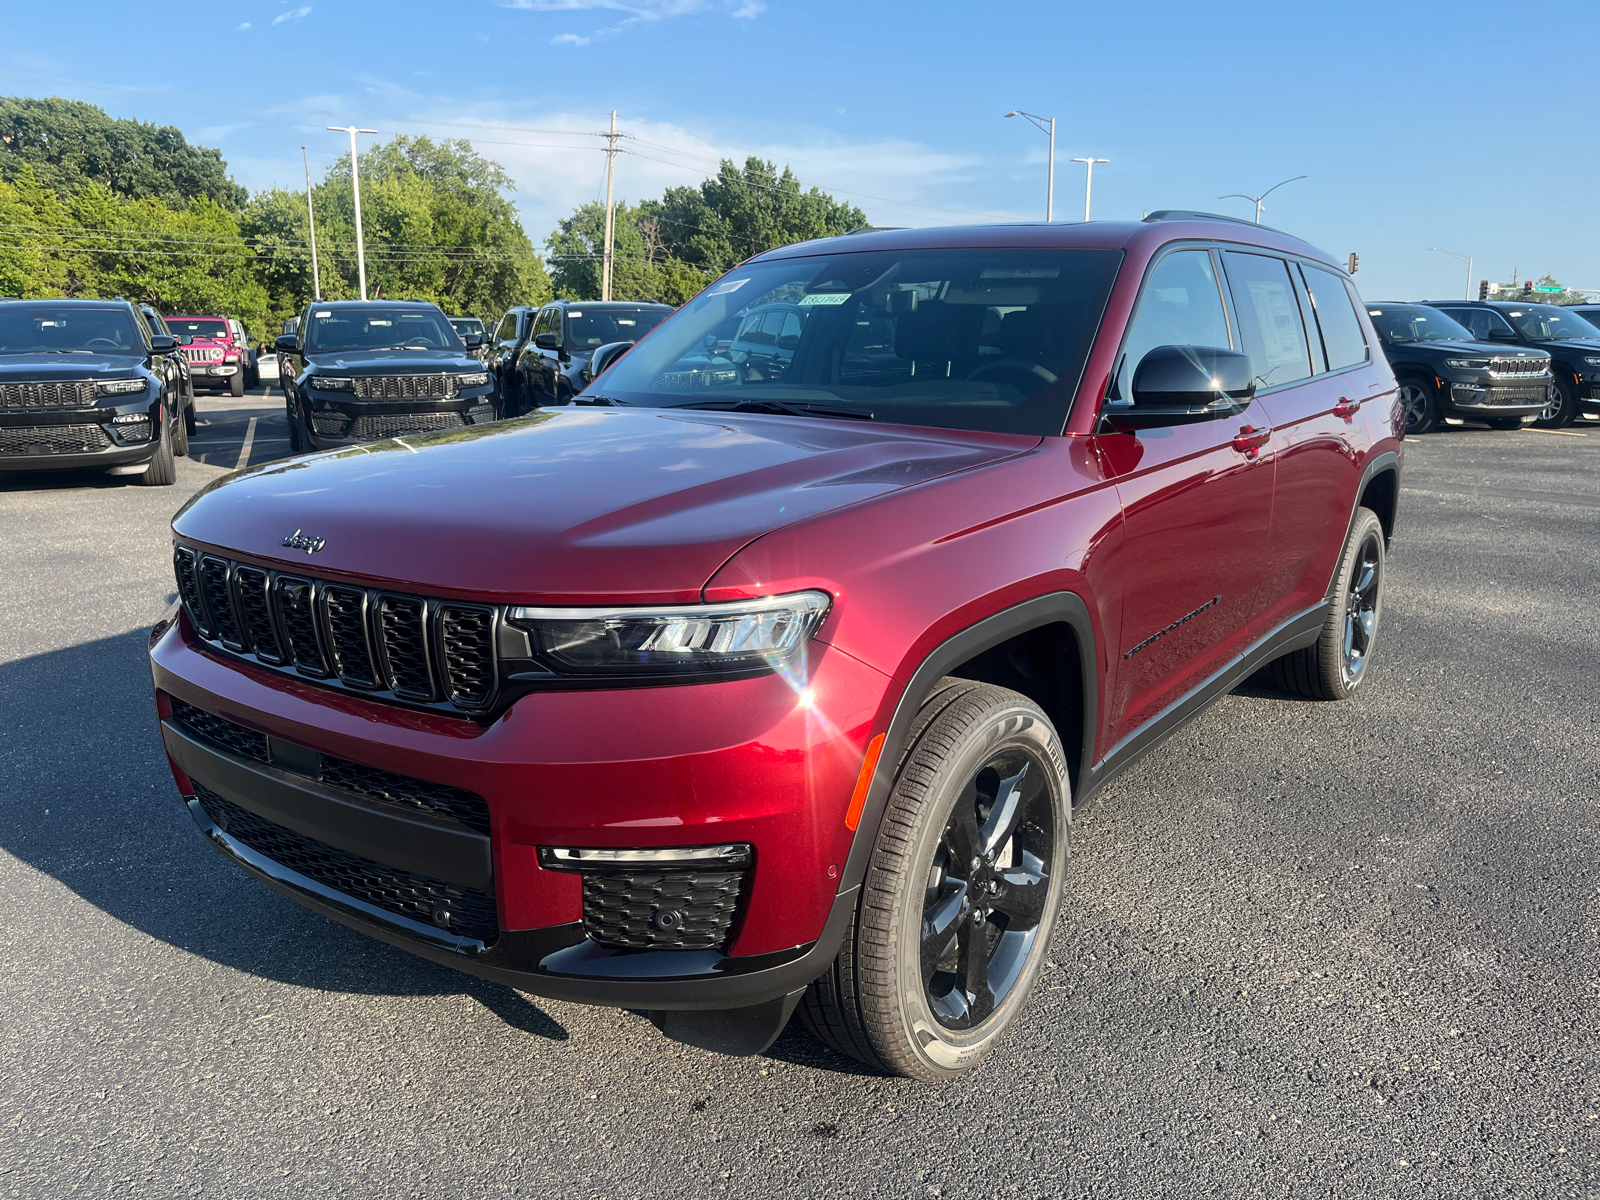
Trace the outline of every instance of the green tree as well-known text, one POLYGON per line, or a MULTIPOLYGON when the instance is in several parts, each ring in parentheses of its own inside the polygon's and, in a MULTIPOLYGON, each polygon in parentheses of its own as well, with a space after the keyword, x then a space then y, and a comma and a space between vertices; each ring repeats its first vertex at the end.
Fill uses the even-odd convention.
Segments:
POLYGON ((246 203, 247 191, 229 177, 219 150, 189 144, 178 128, 107 116, 106 111, 92 104, 53 97, 44 99, 0 97, 0 179, 14 183, 25 168, 31 167, 38 182, 65 198, 92 182, 125 199, 155 198, 178 210, 205 196, 233 212, 246 203))

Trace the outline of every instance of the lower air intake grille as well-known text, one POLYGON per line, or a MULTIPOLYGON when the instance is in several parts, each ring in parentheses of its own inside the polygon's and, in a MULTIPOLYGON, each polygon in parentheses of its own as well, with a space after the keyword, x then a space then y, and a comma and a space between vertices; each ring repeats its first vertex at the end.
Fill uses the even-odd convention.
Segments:
POLYGON ((218 717, 174 697, 172 701, 172 717, 192 732, 214 743, 232 754, 264 763, 270 762, 270 756, 267 735, 246 728, 226 719, 218 717))
POLYGON ((348 418, 338 413, 315 412, 311 416, 313 429, 318 436, 345 438, 350 423, 348 418))
POLYGON ((325 886, 396 915, 440 928, 455 935, 489 941, 499 933, 494 898, 487 893, 391 867, 338 849, 288 829, 247 810, 196 784, 196 797, 209 818, 230 837, 284 867, 325 886))
POLYGON ((358 417, 354 421, 347 436, 361 440, 375 440, 413 433, 439 430, 461 426, 464 422, 459 412, 439 413, 385 414, 358 417))
POLYGON ((321 779, 328 785, 341 788, 387 803, 449 818, 486 835, 490 833, 489 812, 483 797, 467 790, 427 782, 323 754, 321 779))
POLYGON ((729 935, 737 909, 744 873, 740 871, 686 869, 665 871, 585 872, 583 878, 583 922, 588 936, 600 945, 629 949, 721 950, 729 935))
POLYGON ((0 455, 91 453, 111 448, 113 443, 100 426, 95 424, 76 424, 0 428, 0 455))

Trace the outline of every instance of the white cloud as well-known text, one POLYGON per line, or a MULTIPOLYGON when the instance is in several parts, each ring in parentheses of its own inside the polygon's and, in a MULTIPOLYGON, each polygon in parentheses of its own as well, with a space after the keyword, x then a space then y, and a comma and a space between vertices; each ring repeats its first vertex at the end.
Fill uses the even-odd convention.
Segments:
POLYGON ((737 19, 752 19, 766 11, 767 5, 765 0, 745 0, 732 12, 732 16, 737 19))
POLYGON ((289 21, 302 19, 311 13, 312 7, 307 5, 298 8, 285 11, 274 18, 271 24, 276 25, 289 21))
POLYGON ((243 22, 237 27, 237 31, 242 32, 250 30, 253 25, 249 22, 243 22))
POLYGON ((569 33, 558 35, 552 38, 550 44, 558 46, 565 45, 577 47, 589 44, 590 39, 569 33))
POLYGON ((602 37, 621 32, 635 25, 656 22, 676 17, 712 12, 727 12, 734 18, 752 19, 767 9, 766 0, 500 0, 503 7, 541 13, 609 12, 621 15, 623 19, 608 27, 595 31, 595 35, 602 37))

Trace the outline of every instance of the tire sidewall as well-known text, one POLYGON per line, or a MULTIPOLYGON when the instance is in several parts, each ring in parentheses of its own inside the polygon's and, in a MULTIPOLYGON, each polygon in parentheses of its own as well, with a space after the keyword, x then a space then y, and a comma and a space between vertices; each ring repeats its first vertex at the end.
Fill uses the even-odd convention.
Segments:
POLYGON ((909 855, 893 873, 873 868, 868 885, 894 890, 899 897, 892 920, 893 1028, 887 1032, 929 1077, 954 1077, 965 1072, 998 1043, 1027 1004, 1050 942, 1063 893, 1070 838, 1070 802, 1064 758, 1057 735, 1044 713, 1019 696, 1016 702, 993 710, 963 733, 935 772, 931 787, 906 789, 903 772, 890 803, 922 805, 909 855), (1042 764, 1051 765, 1049 785, 1057 833, 1050 887, 1038 935, 1028 962, 1004 1003, 986 1020, 973 1030, 950 1030, 939 1024, 929 1007, 921 979, 921 932, 923 885, 952 810, 965 784, 993 753, 1007 745, 1025 745, 1042 764))
POLYGON ((1386 582, 1386 549, 1381 521, 1370 509, 1361 509, 1342 558, 1337 588, 1334 630, 1337 641, 1338 672, 1343 695, 1348 696, 1359 690, 1372 671, 1371 663, 1382 627, 1382 612, 1386 582), (1374 540, 1377 548, 1378 580, 1372 639, 1360 675, 1351 677, 1343 650, 1343 633, 1349 609, 1349 588, 1361 548, 1370 537, 1374 540))

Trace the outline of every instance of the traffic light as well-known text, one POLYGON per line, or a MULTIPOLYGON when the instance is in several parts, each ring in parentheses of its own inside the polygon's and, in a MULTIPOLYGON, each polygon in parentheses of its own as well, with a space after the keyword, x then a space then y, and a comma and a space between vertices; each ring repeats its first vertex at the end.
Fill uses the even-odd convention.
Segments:
POLYGON ((1480 284, 1478 297, 1479 301, 1487 301, 1489 298, 1490 285, 1488 280, 1481 280, 1480 284))
POLYGON ((1359 264, 1359 256, 1353 252, 1349 255, 1348 264, 1348 273, 1353 276, 1357 272, 1359 264))
POLYGON ((1524 295, 1530 295, 1533 289, 1533 285, 1532 281, 1523 281, 1523 289, 1524 295))

